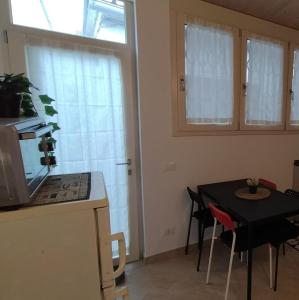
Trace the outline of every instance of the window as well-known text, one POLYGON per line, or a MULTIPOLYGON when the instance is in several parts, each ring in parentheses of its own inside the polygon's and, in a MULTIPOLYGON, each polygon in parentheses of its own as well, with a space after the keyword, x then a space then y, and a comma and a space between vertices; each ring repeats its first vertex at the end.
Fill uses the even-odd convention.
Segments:
POLYGON ((231 125, 233 121, 233 108, 234 104, 233 85, 233 49, 234 47, 233 34, 229 29, 225 30, 217 26, 213 26, 206 24, 188 22, 185 28, 186 45, 185 64, 186 96, 186 121, 190 124, 208 124, 231 125))
POLYGON ((14 24, 64 33, 122 43, 126 43, 125 16, 125 6, 123 1, 115 0, 78 0, 74 1, 64 0, 11 0, 12 20, 14 24))
POLYGON ((190 2, 190 6, 173 4, 175 8, 172 15, 172 40, 173 52, 172 63, 173 71, 172 75, 174 126, 174 134, 178 136, 191 135, 246 134, 258 133, 263 134, 269 132, 278 134, 285 133, 290 129, 294 133, 299 132, 299 39, 296 32, 290 29, 283 28, 260 20, 260 24, 250 17, 242 21, 243 16, 235 12, 229 12, 203 4, 198 6, 199 11, 196 17, 192 9, 195 4, 190 2), (290 43, 287 39, 297 40, 296 45, 290 43), (245 27, 253 32, 244 31, 245 27), (263 22, 269 26, 262 27, 263 22), (223 18, 219 15, 223 11, 223 18), (199 8, 203 9, 202 13, 199 8))
POLYGON ((235 67, 238 63, 235 57, 235 38, 237 34, 236 30, 228 26, 221 26, 217 24, 193 18, 187 18, 184 21, 183 39, 180 41, 185 59, 181 67, 181 74, 179 90, 182 101, 184 117, 181 124, 181 128, 195 130, 199 128, 201 130, 216 129, 223 130, 232 129, 236 126, 235 111, 235 102, 236 92, 234 80, 235 75, 235 67))
POLYGON ((255 36, 244 33, 244 52, 245 60, 243 64, 245 68, 243 76, 245 80, 243 81, 244 111, 244 116, 241 121, 244 129, 249 129, 278 129, 284 126, 283 112, 284 102, 284 73, 285 51, 285 46, 282 42, 278 42, 262 37, 255 36))
POLYGON ((290 112, 289 125, 294 128, 298 130, 299 122, 299 48, 293 47, 292 47, 291 51, 291 55, 293 59, 293 62, 291 58, 292 63, 290 67, 291 75, 291 86, 289 91, 290 97, 290 112))

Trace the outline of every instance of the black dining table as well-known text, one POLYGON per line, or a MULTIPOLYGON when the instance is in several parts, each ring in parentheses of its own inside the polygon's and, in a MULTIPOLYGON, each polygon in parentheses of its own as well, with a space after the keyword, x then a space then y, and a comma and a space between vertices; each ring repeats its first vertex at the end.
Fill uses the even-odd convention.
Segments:
POLYGON ((240 179, 242 180, 237 180, 201 185, 198 186, 202 194, 217 204, 225 210, 241 223, 248 226, 248 252, 247 287, 247 299, 251 300, 252 288, 252 252, 253 254, 252 242, 254 238, 254 229, 257 226, 263 226, 263 224, 269 223, 277 219, 291 216, 299 213, 299 201, 291 198, 282 192, 276 190, 272 190, 270 196, 267 198, 259 200, 247 200, 238 198, 235 194, 236 190, 246 187, 246 179, 240 179))

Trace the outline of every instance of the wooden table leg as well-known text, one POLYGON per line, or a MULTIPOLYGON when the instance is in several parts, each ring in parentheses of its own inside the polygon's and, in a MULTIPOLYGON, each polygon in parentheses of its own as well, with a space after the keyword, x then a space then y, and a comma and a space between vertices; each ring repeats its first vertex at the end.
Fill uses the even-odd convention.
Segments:
POLYGON ((250 223, 248 226, 248 260, 247 283, 247 300, 251 300, 252 278, 252 257, 253 251, 252 247, 253 233, 253 227, 250 223))

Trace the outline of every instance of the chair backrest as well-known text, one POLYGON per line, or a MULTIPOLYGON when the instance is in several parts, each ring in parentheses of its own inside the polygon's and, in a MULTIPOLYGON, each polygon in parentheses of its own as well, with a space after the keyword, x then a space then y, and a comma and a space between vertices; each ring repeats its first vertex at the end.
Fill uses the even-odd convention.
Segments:
POLYGON ((277 189, 277 185, 274 183, 268 180, 260 178, 259 180, 259 184, 272 190, 276 190, 277 189))
POLYGON ((198 208, 199 210, 203 210, 207 208, 206 207, 200 193, 197 193, 193 191, 190 187, 187 187, 187 190, 192 201, 194 201, 198 204, 198 208))
POLYGON ((210 210, 213 217, 217 219, 218 222, 228 229, 232 231, 235 231, 235 226, 233 221, 229 214, 221 210, 211 203, 208 204, 210 210))
POLYGON ((299 200, 299 192, 296 191, 291 189, 287 189, 285 192, 285 194, 294 199, 295 199, 299 200))

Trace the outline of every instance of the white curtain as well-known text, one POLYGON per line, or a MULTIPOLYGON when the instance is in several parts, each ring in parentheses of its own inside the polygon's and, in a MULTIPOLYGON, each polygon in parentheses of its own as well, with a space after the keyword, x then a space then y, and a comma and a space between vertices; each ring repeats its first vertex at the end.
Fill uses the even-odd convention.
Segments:
POLYGON ((234 91, 234 64, 233 60, 234 50, 234 41, 232 28, 204 22, 194 19, 189 19, 185 29, 185 59, 186 93, 186 117, 187 123, 208 124, 232 124, 233 117, 234 91))
POLYGON ((292 85, 292 89, 293 93, 291 101, 291 115, 290 120, 291 124, 295 125, 299 125, 299 51, 297 48, 294 52, 293 74, 292 85))
POLYGON ((277 125, 281 124, 282 120, 283 88, 284 53, 284 49, 283 45, 264 39, 250 38, 247 42, 247 73, 246 106, 245 110, 246 114, 246 124, 253 125, 277 125))
MULTIPOLYGON (((102 171, 104 174, 110 205, 112 232, 124 231, 128 247, 129 245, 128 214, 128 193, 127 168, 115 164, 127 160, 124 121, 124 97, 121 62, 119 58, 111 52, 106 52, 97 48, 40 39, 32 38, 27 41, 26 51, 27 63, 27 70, 31 81, 40 89, 39 94, 45 93, 56 100, 53 104, 58 113, 54 118, 62 129, 53 135, 57 140, 57 146, 55 152, 58 165, 54 170, 54 174, 59 174, 94 171, 102 171)), ((36 98, 35 103, 41 114, 44 108, 36 98)))

